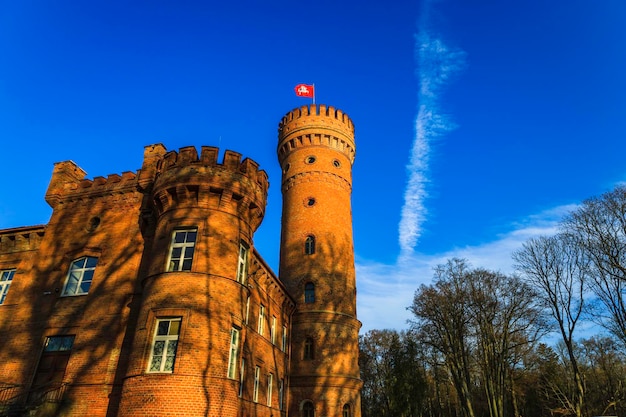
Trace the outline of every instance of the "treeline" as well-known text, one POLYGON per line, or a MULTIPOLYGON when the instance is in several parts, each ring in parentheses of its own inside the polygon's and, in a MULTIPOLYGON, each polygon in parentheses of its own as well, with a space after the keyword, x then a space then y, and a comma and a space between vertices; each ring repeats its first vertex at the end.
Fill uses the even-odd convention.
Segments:
POLYGON ((364 384, 362 392, 362 417, 485 417, 576 416, 626 415, 626 195, 626 187, 618 187, 611 192, 584 202, 560 223, 557 233, 528 240, 513 256, 517 273, 511 275, 471 266, 463 259, 452 259, 435 269, 432 284, 419 286, 409 309, 412 314, 409 331, 400 332, 386 330, 369 332, 360 338, 360 365, 364 384), (580 326, 593 322, 600 331, 595 334, 580 326), (548 333, 552 336, 550 345, 542 342, 548 333))

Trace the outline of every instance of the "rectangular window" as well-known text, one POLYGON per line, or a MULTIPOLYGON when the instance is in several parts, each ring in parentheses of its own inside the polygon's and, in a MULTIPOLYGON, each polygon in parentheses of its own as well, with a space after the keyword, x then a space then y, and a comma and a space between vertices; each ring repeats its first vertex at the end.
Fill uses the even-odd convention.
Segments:
POLYGON ((237 274, 237 281, 243 284, 247 278, 248 262, 248 258, 249 248, 241 241, 239 249, 238 261, 237 274))
POLYGON ((95 270, 98 260, 96 257, 83 257, 73 261, 70 266, 62 294, 62 296, 71 296, 87 294, 90 288, 95 270))
POLYGON ((279 408, 281 411, 284 410, 284 379, 280 379, 279 384, 279 408))
POLYGON ((239 382, 240 383, 239 390, 239 397, 243 396, 245 377, 245 359, 242 359, 240 367, 240 371, 239 382))
POLYGON ((4 270, 0 271, 0 305, 3 304, 7 294, 14 275, 16 270, 14 268, 9 270, 4 270))
POLYGON ((272 344, 275 344, 276 334, 276 320, 277 320, 275 316, 272 316, 270 331, 270 339, 272 344))
POLYGON ((265 309, 264 305, 260 305, 258 321, 258 333, 263 336, 264 332, 265 310, 265 309))
POLYGON ((228 367, 228 378, 233 379, 236 377, 236 368, 237 360, 239 352, 239 342, 240 330, 234 327, 231 329, 230 344, 230 349, 228 367))
POLYGON ((31 392, 28 396, 29 400, 40 401, 49 398, 47 392, 53 397, 55 389, 61 386, 65 377, 65 373, 70 357, 75 337, 74 335, 64 335, 60 336, 50 336, 45 339, 44 345, 44 349, 41 355, 38 366, 33 379, 31 392))
POLYGON ((173 318, 158 319, 156 323, 154 336, 151 351, 149 362, 148 372, 153 373, 169 373, 173 372, 180 330, 181 317, 173 318))
POLYGON ((73 334, 69 336, 55 336, 47 337, 45 343, 44 348, 44 352, 66 352, 71 351, 75 337, 73 334))
POLYGON ((270 406, 272 405, 272 401, 273 381, 273 374, 269 373, 267 377, 267 405, 270 406))
POLYGON ((258 402, 258 396, 260 372, 260 367, 256 366, 255 368, 254 385, 253 396, 253 400, 255 403, 258 402))
POLYGON ((249 323, 249 319, 250 301, 250 296, 248 296, 246 302, 245 319, 245 323, 246 325, 249 323))
POLYGON ((173 232, 172 239, 170 246, 167 271, 169 272, 178 271, 190 271, 191 269, 197 236, 197 228, 192 229, 178 230, 173 232))
POLYGON ((288 331, 286 326, 283 326, 282 343, 282 351, 285 352, 287 351, 287 339, 288 331))

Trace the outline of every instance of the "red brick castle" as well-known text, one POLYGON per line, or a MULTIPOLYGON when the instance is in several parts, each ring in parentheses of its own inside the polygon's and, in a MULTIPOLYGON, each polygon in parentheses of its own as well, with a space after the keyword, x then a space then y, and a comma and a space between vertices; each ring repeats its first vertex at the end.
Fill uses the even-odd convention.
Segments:
POLYGON ((355 155, 354 128, 349 116, 332 107, 311 105, 290 111, 279 124, 278 158, 281 165, 283 202, 280 267, 277 277, 254 248, 254 233, 264 217, 268 186, 267 174, 253 161, 227 150, 220 164, 216 147, 186 147, 175 152, 159 144, 145 147, 143 165, 138 171, 85 180, 86 173, 72 161, 56 163, 45 199, 54 210, 47 225, 0 230, 0 416, 67 416, 120 417, 142 416, 325 417, 360 417, 360 381, 358 362, 358 332, 361 325, 356 316, 356 288, 351 213, 351 170, 355 155))

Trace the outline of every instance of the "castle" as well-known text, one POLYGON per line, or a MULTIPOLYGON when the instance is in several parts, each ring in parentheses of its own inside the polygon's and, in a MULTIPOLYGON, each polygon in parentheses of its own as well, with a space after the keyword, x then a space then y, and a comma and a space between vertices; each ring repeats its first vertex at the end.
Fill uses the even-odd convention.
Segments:
POLYGON ((142 167, 138 171, 86 179, 86 173, 72 161, 56 163, 45 198, 53 210, 48 224, 0 230, 0 416, 71 416, 116 417, 157 416, 268 417, 273 416, 360 417, 360 379, 358 363, 358 332, 361 325, 356 316, 356 288, 351 211, 351 170, 355 155, 354 126, 348 115, 332 107, 311 104, 288 112, 279 123, 278 159, 281 166, 283 203, 279 275, 274 274, 255 249, 253 237, 264 216, 268 187, 267 175, 255 162, 229 150, 218 163, 218 149, 188 147, 169 152, 161 143, 145 147, 142 167))

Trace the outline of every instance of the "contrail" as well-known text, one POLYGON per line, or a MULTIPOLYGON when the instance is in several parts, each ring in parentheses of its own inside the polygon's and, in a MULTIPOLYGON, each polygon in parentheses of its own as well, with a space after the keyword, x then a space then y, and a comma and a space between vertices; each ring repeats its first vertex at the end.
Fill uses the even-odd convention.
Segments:
POLYGON ((437 0, 425 0, 423 4, 423 8, 418 32, 415 37, 415 50, 418 69, 417 74, 419 83, 418 100, 418 113, 416 118, 415 137, 407 170, 409 176, 405 193, 399 228, 399 240, 401 251, 401 258, 407 258, 413 251, 422 232, 422 225, 425 220, 427 212, 424 202, 428 195, 427 191, 430 144, 433 139, 450 131, 457 127, 441 111, 439 103, 443 89, 465 65, 465 52, 459 49, 446 46, 431 27, 430 16, 432 4, 437 0))

